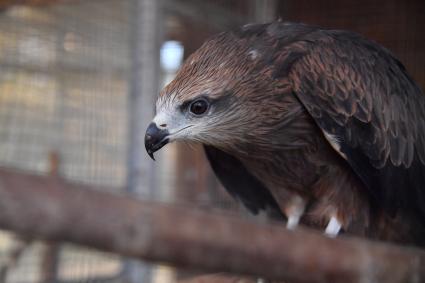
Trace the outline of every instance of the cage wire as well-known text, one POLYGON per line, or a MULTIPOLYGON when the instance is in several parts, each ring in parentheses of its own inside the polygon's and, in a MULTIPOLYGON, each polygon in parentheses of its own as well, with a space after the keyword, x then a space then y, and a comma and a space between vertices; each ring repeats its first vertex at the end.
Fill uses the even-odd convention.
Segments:
MULTIPOLYGON (((131 44, 132 40, 133 0, 114 0, 68 1, 37 0, 38 6, 26 5, 28 1, 11 1, 0 1, 0 167, 23 171, 90 185, 118 194, 127 194, 128 158, 129 133, 134 129, 129 129, 128 116, 129 112, 132 63, 131 44)), ((184 57, 194 50, 211 34, 253 21, 262 22, 274 19, 275 9, 279 10, 285 20, 302 21, 334 27, 350 29, 369 35, 396 52, 423 87, 425 79, 423 64, 423 37, 420 28, 424 18, 424 6, 400 1, 377 1, 346 4, 339 2, 333 10, 336 1, 320 1, 315 4, 310 1, 242 0, 223 1, 163 0, 163 40, 174 40, 184 48, 184 57)), ((120 257, 66 244, 57 244, 26 240, 7 232, 0 232, 0 282, 16 283, 51 282, 124 282, 125 260, 120 257)), ((239 210, 239 206, 224 192, 212 174, 199 147, 192 149, 171 143, 157 155, 155 182, 155 195, 141 197, 193 207, 239 210)), ((156 273, 138 282, 174 282, 176 276, 167 267, 155 266, 156 273)), ((176 70, 163 71, 162 86, 172 78, 176 70)))
MULTIPOLYGON (((128 46, 129 38, 128 13, 128 1, 82 1, 74 3, 49 5, 41 7, 13 6, 1 11, 0 19, 0 166, 46 175, 55 174, 72 181, 107 187, 113 192, 122 193, 126 177, 127 97, 127 76, 129 65, 128 46), (58 155, 58 173, 53 173, 51 155, 58 155)), ((57 267, 55 276, 58 282, 84 282, 91 279, 116 277, 121 272, 121 262, 118 257, 68 245, 57 247, 57 267)), ((31 242, 21 245, 22 250, 12 265, 10 253, 17 249, 16 238, 8 234, 2 234, 0 241, 3 265, 11 264, 5 279, 9 282, 43 282, 42 265, 48 245, 37 242, 31 242)))
MULTIPOLYGON (((129 80, 131 69, 130 46, 131 38, 131 0, 54 1, 42 6, 10 5, 0 11, 0 166, 4 167, 91 185, 121 194, 125 193, 127 171, 128 129, 129 80)), ((120 282, 123 269, 123 259, 118 256, 98 252, 66 244, 57 245, 22 239, 8 232, 0 232, 0 281, 19 283, 46 282, 52 280, 56 282, 120 282)), ((156 196, 157 201, 177 201, 190 206, 194 200, 201 206, 238 209, 237 205, 223 193, 217 190, 218 183, 212 178, 203 160, 196 158, 194 166, 185 169, 184 177, 196 181, 186 194, 197 195, 187 200, 176 197, 173 187, 176 181, 176 160, 179 156, 177 146, 170 144, 168 152, 158 155, 162 170, 156 180, 160 189, 156 196)), ((157 272, 152 281, 157 282, 172 282, 168 272, 157 272)), ((162 85, 171 80, 173 72, 164 74, 162 85)), ((219 2, 219 6, 225 9, 227 4, 219 2)), ((172 25, 172 16, 166 20, 172 25)), ((180 13, 186 13, 179 7, 180 13)), ((197 156, 201 155, 198 148, 197 156)))

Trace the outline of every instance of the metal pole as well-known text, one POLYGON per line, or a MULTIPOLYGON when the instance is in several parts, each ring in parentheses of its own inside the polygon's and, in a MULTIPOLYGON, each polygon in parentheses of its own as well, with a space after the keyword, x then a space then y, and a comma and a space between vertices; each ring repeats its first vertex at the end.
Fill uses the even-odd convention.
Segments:
MULTIPOLYGON (((64 126, 67 108, 65 104, 67 92, 64 75, 60 66, 60 58, 64 58, 64 49, 63 44, 65 36, 65 32, 62 28, 56 28, 56 44, 55 48, 56 56, 55 66, 56 68, 55 77, 57 88, 56 87, 55 112, 55 120, 53 126, 53 130, 56 134, 51 136, 55 137, 52 139, 51 149, 48 156, 49 162, 49 175, 54 178, 60 178, 61 172, 61 158, 64 154, 64 126)), ((45 242, 44 245, 41 257, 40 276, 39 283, 53 283, 57 282, 58 271, 61 263, 60 260, 60 253, 61 247, 57 243, 49 242, 45 242)), ((56 23, 58 27, 60 27, 61 19, 60 17, 56 16, 56 23)))
POLYGON ((276 0, 254 0, 253 7, 254 5, 254 13, 253 18, 255 22, 259 23, 263 23, 270 22, 274 20, 276 20, 276 13, 277 5, 276 0))
MULTIPOLYGON (((159 79, 159 27, 160 19, 159 1, 153 0, 131 0, 130 10, 130 58, 131 66, 129 80, 128 129, 129 135, 127 175, 127 190, 128 192, 141 198, 151 199, 155 191, 155 172, 152 161, 148 158, 145 152, 143 140, 146 127, 153 116, 154 104, 154 99, 158 93, 159 79)), ((138 261, 132 260, 128 260, 124 262, 123 275, 127 281, 132 283, 147 282, 151 282, 152 272, 151 267, 138 261)))
POLYGON ((154 171, 153 164, 145 152, 143 139, 148 123, 152 120, 154 112, 154 102, 158 92, 159 78, 159 2, 155 0, 132 0, 132 14, 130 22, 131 27, 130 40, 131 69, 129 85, 129 110, 128 114, 129 122, 128 172, 127 183, 127 190, 140 196, 150 198, 154 191, 154 171))

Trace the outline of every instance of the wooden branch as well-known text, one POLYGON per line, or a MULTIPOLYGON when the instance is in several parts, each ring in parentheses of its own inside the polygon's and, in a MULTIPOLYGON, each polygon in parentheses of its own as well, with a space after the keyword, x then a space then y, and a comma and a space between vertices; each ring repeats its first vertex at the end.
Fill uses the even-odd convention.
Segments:
POLYGON ((420 250, 400 247, 356 239, 341 238, 331 239, 314 232, 301 229, 294 231, 289 231, 278 225, 258 224, 226 214, 214 214, 183 207, 175 207, 113 195, 86 187, 65 183, 57 179, 28 175, 0 170, 0 228, 11 230, 26 236, 40 239, 71 242, 102 250, 158 262, 165 262, 177 266, 214 272, 225 272, 259 276, 271 279, 313 283, 328 282, 378 282, 393 283, 425 281, 425 252, 420 250))

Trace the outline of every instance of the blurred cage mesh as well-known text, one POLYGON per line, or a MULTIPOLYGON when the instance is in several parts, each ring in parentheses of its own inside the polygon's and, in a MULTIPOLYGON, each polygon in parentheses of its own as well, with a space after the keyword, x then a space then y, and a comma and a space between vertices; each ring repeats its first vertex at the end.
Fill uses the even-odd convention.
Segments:
MULTIPOLYGON (((115 193, 126 194, 129 134, 132 130, 128 124, 129 93, 131 74, 132 6, 136 0, 22 0, 0 0, 0 167, 29 172, 96 186, 115 193)), ((422 28, 425 24, 425 6, 422 1, 377 0, 373 1, 341 1, 323 0, 319 1, 233 0, 198 1, 192 0, 164 0, 160 12, 163 28, 162 41, 177 40, 183 44, 185 57, 196 49, 211 34, 249 22, 271 20, 278 16, 285 20, 299 21, 331 27, 354 30, 376 40, 391 49, 409 69, 415 79, 424 87, 425 83, 425 41, 422 28)), ((0 281, 21 283, 44 282, 46 265, 55 270, 54 282, 122 282, 127 259, 70 245, 55 245, 38 242, 26 242, 5 231, 0 236, 0 281)), ((191 148, 172 144, 158 154, 155 200, 177 203, 193 207, 239 210, 239 206, 227 196, 212 175, 200 147, 191 148)), ((166 268, 158 267, 156 272, 136 282, 173 282, 166 268)), ((162 85, 174 75, 162 72, 162 85)))
MULTIPOLYGON (((128 134, 130 130, 128 122, 129 86, 131 68, 130 47, 132 5, 135 0, 99 0, 95 1, 37 1, 37 6, 0 2, 0 21, 0 166, 48 176, 58 176, 70 181, 94 185, 118 193, 126 193, 128 134)), ((70 245, 52 246, 37 242, 26 243, 12 235, 5 232, 0 234, 0 281, 13 282, 41 282, 47 278, 42 274, 49 248, 58 254, 54 255, 55 282, 108 282, 119 279, 123 269, 123 260, 117 256, 87 250, 70 245)), ((234 208, 236 203, 210 187, 218 184, 210 179, 209 186, 201 186, 205 189, 193 188, 193 193, 199 195, 185 201, 184 196, 174 198, 182 203, 199 200, 199 205, 234 208)), ((173 159, 162 167, 166 178, 158 177, 165 190, 170 191, 174 176, 173 165, 176 159, 176 147, 170 146, 169 154, 173 159)), ((195 170, 189 168, 185 173, 187 180, 199 179, 195 170)), ((173 197, 166 193, 158 195, 157 200, 173 201, 173 197)), ((173 26, 173 12, 168 11, 169 22, 173 26)), ((164 82, 173 76, 169 74, 163 77, 164 82)), ((209 174, 205 165, 203 177, 209 174)))
MULTIPOLYGON (((6 7, 0 14, 0 165, 46 175, 53 174, 52 156, 57 156, 60 176, 69 180, 96 185, 106 185, 118 192, 124 187, 126 174, 127 100, 127 77, 129 65, 128 44, 128 1, 82 1, 74 4, 54 4, 40 7, 22 6, 6 7)), ((64 245, 59 250, 57 269, 57 281, 70 281, 117 276, 121 269, 121 263, 118 257, 64 245)), ((41 243, 31 243, 23 252, 15 266, 7 273, 7 282, 40 282, 42 261, 46 247, 41 243)), ((2 258, 7 261, 14 242, 9 235, 2 235, 0 243, 2 258)))
POLYGON ((1 78, 0 85, 0 147, 1 165, 33 171, 44 174, 49 172, 49 154, 56 151, 61 157, 61 176, 74 180, 95 184, 119 187, 123 185, 125 180, 126 139, 127 134, 126 111, 127 96, 126 95, 129 60, 127 45, 128 41, 127 7, 124 1, 87 1, 74 5, 51 5, 41 8, 34 8, 19 6, 9 8, 0 15, 1 36, 0 41, 1 78))

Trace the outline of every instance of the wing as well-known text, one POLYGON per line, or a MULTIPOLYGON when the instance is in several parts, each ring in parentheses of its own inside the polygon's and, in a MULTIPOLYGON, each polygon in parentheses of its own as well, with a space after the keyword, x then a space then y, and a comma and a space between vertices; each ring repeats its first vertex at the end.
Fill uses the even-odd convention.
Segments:
POLYGON ((278 205, 268 190, 260 181, 250 174, 240 161, 234 157, 214 147, 208 146, 204 146, 205 151, 212 168, 217 177, 228 192, 235 198, 241 201, 252 213, 257 214, 260 210, 265 210, 270 213, 275 219, 284 219, 284 217, 280 210, 278 205))
POLYGON ((355 34, 339 31, 318 31, 307 36, 308 46, 303 57, 294 63, 290 74, 295 94, 339 153, 351 166, 381 204, 395 213, 400 206, 420 214, 425 221, 425 98, 417 85, 407 73, 403 65, 386 49, 355 34))

